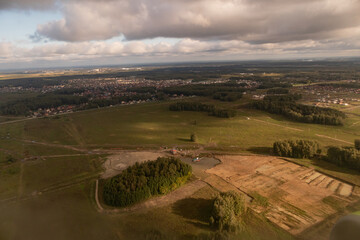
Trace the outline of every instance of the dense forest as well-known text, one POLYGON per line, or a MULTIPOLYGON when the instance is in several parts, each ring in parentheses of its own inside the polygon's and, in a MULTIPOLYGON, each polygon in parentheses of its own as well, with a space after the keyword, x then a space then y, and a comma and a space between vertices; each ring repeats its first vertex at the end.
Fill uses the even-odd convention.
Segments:
POLYGON ((242 98, 242 93, 232 92, 218 92, 213 94, 213 98, 217 100, 224 101, 232 102, 237 100, 241 98, 242 98))
POLYGON ((103 193, 104 202, 108 205, 120 207, 125 207, 149 198, 153 196, 165 194, 177 188, 185 183, 191 175, 192 169, 190 165, 182 162, 176 158, 171 157, 169 158, 159 158, 155 161, 148 161, 140 164, 138 163, 128 168, 118 175, 110 179, 105 180, 104 184, 103 193))
POLYGON ((219 100, 224 101, 234 101, 242 97, 242 93, 249 89, 244 88, 245 83, 240 84, 229 82, 230 83, 216 84, 197 84, 181 86, 175 86, 162 89, 163 92, 167 94, 174 94, 188 96, 203 96, 212 97, 219 100))
POLYGON ((231 191, 229 192, 223 192, 218 195, 215 199, 213 205, 212 213, 209 221, 210 225, 214 227, 220 231, 224 231, 235 232, 240 229, 241 229, 243 221, 241 217, 244 215, 246 208, 245 202, 243 197, 236 192, 231 191))
POLYGON ((285 88, 272 88, 268 90, 267 89, 267 94, 289 94, 289 89, 285 88))
POLYGON ((114 97, 107 99, 96 99, 89 101, 89 103, 83 108, 88 109, 95 108, 104 107, 112 105, 121 104, 122 102, 126 102, 143 100, 147 100, 152 98, 153 97, 151 94, 147 94, 146 93, 142 94, 126 95, 122 96, 114 97))
POLYGON ((0 115, 21 115, 26 116, 30 115, 31 111, 37 111, 39 108, 44 109, 51 108, 55 108, 64 105, 76 105, 78 110, 96 108, 119 104, 123 102, 137 101, 142 100, 147 100, 155 97, 150 94, 144 93, 114 97, 107 99, 95 99, 91 100, 87 97, 83 97, 71 95, 70 96, 71 90, 65 90, 55 93, 50 93, 41 95, 34 97, 30 97, 22 99, 9 102, 0 106, 0 115), (85 104, 80 107, 81 104, 85 104))
POLYGON ((299 158, 311 158, 321 153, 321 151, 318 143, 314 141, 304 140, 285 140, 283 141, 278 141, 273 144, 273 151, 275 155, 286 157, 299 158))
POLYGON ((67 95, 47 94, 43 94, 45 95, 40 95, 36 97, 31 97, 13 101, 0 106, 0 115, 29 115, 30 111, 34 111, 40 108, 45 109, 43 108, 48 108, 57 107, 63 105, 77 105, 88 102, 88 98, 76 96, 67 95))
POLYGON ((323 86, 339 88, 343 88, 356 89, 360 89, 360 83, 354 82, 352 83, 322 83, 317 85, 322 86, 323 86))
POLYGON ((19 79, 1 80, 0 83, 0 88, 5 87, 14 87, 33 88, 42 88, 45 86, 61 85, 67 82, 66 81, 63 76, 62 78, 57 79, 53 78, 48 79, 44 78, 33 78, 19 79))
POLYGON ((228 118, 235 117, 236 115, 236 111, 232 109, 219 109, 214 106, 215 105, 209 104, 204 104, 196 102, 177 102, 169 105, 169 110, 172 111, 188 111, 207 112, 209 115, 224 118, 228 118))
POLYGON ((296 99, 295 95, 286 95, 284 96, 266 96, 263 100, 259 101, 255 101, 249 104, 249 107, 275 114, 279 114, 284 116, 292 120, 307 123, 312 123, 330 125, 343 125, 343 121, 346 115, 340 111, 334 109, 311 106, 307 105, 299 104, 294 101, 296 99))
POLYGON ((337 165, 340 166, 349 167, 347 168, 355 169, 360 171, 360 151, 353 147, 330 147, 327 152, 327 156, 324 159, 337 165))

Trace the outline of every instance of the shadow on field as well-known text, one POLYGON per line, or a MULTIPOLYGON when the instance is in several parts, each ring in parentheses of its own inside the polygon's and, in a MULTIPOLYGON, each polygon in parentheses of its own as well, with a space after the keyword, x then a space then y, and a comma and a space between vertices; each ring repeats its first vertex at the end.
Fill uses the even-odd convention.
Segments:
POLYGON ((192 142, 190 139, 186 138, 177 138, 177 140, 187 142, 192 142))
POLYGON ((174 204, 172 208, 174 214, 176 214, 190 220, 189 222, 193 224, 197 227, 207 228, 209 227, 208 223, 210 218, 213 204, 213 200, 211 199, 197 198, 187 198, 179 200, 175 203, 174 204))
POLYGON ((246 150, 252 153, 258 154, 262 154, 271 155, 272 153, 272 148, 270 147, 251 147, 246 150))
POLYGON ((350 174, 352 175, 359 176, 360 178, 360 174, 358 171, 345 167, 347 166, 341 167, 336 165, 330 162, 328 162, 322 159, 312 159, 310 160, 313 165, 321 168, 327 170, 333 171, 350 174))

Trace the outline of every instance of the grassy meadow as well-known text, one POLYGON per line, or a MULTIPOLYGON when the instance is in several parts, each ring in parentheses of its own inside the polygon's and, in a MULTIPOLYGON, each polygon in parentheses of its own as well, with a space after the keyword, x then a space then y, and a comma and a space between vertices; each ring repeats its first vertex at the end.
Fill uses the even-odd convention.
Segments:
MULTIPOLYGON (((251 151, 256 148, 271 147, 274 141, 282 139, 295 139, 299 138, 317 140, 322 146, 337 145, 350 145, 360 134, 360 124, 354 124, 360 120, 358 115, 349 114, 344 126, 330 126, 301 123, 290 121, 281 116, 266 113, 241 107, 242 102, 232 103, 238 110, 238 116, 230 119, 216 118, 205 113, 193 112, 174 112, 168 110, 168 102, 121 106, 63 115, 55 118, 36 119, 2 126, 2 132, 0 129, 0 136, 9 131, 12 138, 20 138, 33 141, 64 145, 82 146, 89 148, 101 148, 134 145, 139 146, 150 145, 157 146, 162 145, 171 146, 193 144, 188 141, 191 133, 195 132, 199 138, 197 144, 213 148, 233 148, 240 151, 251 151)), ((225 103, 216 103, 220 105, 225 103)))
MULTIPOLYGON (((218 118, 197 112, 175 112, 167 110, 170 102, 162 102, 120 106, 91 110, 47 118, 33 119, 0 125, 0 212, 0 239, 23 239, 27 236, 35 236, 39 239, 169 239, 176 235, 183 239, 202 239, 215 233, 207 223, 211 199, 217 192, 209 187, 200 190, 192 196, 165 207, 144 210, 139 212, 114 215, 99 214, 96 210, 94 200, 94 179, 100 175, 105 156, 92 153, 98 149, 134 148, 140 147, 152 148, 180 146, 185 147, 196 146, 211 151, 250 153, 269 153, 274 141, 285 139, 306 139, 318 141, 323 148, 332 145, 351 145, 355 138, 360 138, 359 109, 349 112, 344 126, 327 126, 294 122, 279 116, 242 107, 249 100, 245 97, 238 102, 227 103, 206 99, 191 99, 204 101, 221 106, 230 106, 237 109, 238 115, 230 119, 218 118), (189 141, 191 133, 196 133, 199 142, 193 143, 189 141), (7 163, 9 154, 17 160, 13 163, 7 163)), ((271 224, 259 215, 249 214, 246 220, 246 228, 239 238, 250 239, 293 239, 290 235, 271 224)), ((328 164, 321 164, 305 159, 299 160, 301 164, 313 166, 358 183, 359 174, 328 164)))

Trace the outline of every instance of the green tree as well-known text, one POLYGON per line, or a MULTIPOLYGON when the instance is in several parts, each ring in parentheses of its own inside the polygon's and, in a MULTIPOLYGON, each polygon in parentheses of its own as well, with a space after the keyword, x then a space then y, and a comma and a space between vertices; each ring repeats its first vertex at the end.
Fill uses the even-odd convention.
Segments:
POLYGON ((212 214, 209 220, 210 225, 216 228, 221 231, 235 232, 241 228, 243 224, 241 217, 244 215, 246 208, 245 202, 243 197, 233 190, 229 192, 221 193, 214 199, 212 214))
POLYGON ((198 140, 198 138, 196 134, 194 133, 193 132, 190 136, 190 141, 193 142, 197 142, 198 140))
POLYGON ((354 144, 356 149, 359 150, 360 150, 360 139, 355 139, 354 144))

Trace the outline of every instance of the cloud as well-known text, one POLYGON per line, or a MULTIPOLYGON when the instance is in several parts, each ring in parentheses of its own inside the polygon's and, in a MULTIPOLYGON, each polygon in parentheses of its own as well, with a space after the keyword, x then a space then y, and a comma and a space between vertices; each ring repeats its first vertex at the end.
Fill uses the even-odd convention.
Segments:
POLYGON ((39 44, 33 47, 19 47, 18 45, 8 42, 0 42, 0 69, 2 64, 42 61, 53 62, 59 62, 71 64, 72 62, 83 61, 89 64, 99 64, 99 61, 117 64, 119 59, 127 63, 132 62, 143 62, 147 60, 152 62, 163 61, 167 62, 199 59, 206 60, 210 59, 214 60, 227 58, 232 60, 241 59, 255 59, 280 57, 284 58, 289 57, 302 57, 306 56, 311 57, 336 56, 358 56, 360 53, 360 28, 352 29, 356 34, 352 37, 346 39, 318 40, 304 40, 295 42, 254 44, 239 40, 227 40, 209 41, 186 38, 172 44, 167 42, 153 43, 145 43, 141 41, 132 41, 128 42, 114 41, 110 42, 100 41, 73 42, 67 43, 58 43, 52 42, 39 44))
POLYGON ((35 9, 42 10, 54 7, 57 1, 55 0, 0 0, 0 10, 5 9, 35 9))
POLYGON ((62 1, 64 18, 59 20, 46 23, 38 26, 37 33, 50 39, 70 42, 108 39, 119 36, 123 36, 129 40, 137 40, 160 37, 204 39, 235 39, 255 43, 271 43, 312 39, 316 40, 327 39, 338 35, 341 30, 360 26, 360 0, 354 0, 249 0, 117 0, 81 1, 62 1))

